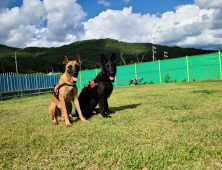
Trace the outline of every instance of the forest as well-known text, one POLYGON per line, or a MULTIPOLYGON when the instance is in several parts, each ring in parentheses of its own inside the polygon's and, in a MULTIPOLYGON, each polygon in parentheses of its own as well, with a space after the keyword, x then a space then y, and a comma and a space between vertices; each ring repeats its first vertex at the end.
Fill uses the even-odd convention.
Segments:
POLYGON ((99 68, 101 67, 100 58, 102 53, 103 55, 104 53, 108 60, 113 52, 117 55, 117 66, 121 65, 125 65, 137 63, 153 61, 152 45, 156 47, 155 60, 164 60, 164 51, 167 52, 168 59, 176 58, 180 57, 197 55, 211 53, 216 51, 210 50, 206 50, 191 48, 183 48, 176 46, 171 47, 167 46, 148 43, 132 43, 122 42, 117 40, 111 39, 95 39, 93 40, 87 40, 79 41, 66 45, 59 47, 43 48, 45 47, 35 47, 17 48, 5 46, 0 44, 0 73, 16 72, 15 61, 15 53, 16 51, 17 60, 18 72, 24 74, 43 73, 47 73, 52 71, 52 67, 54 72, 64 72, 64 67, 62 63, 62 58, 63 54, 66 54, 70 61, 74 59, 76 53, 80 53, 81 59, 81 69, 84 70, 99 68))

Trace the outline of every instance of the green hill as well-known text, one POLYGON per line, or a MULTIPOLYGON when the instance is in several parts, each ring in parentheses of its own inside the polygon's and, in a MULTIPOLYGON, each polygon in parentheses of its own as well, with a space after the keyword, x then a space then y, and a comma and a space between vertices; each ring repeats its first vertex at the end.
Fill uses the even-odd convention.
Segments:
MULTIPOLYGON (((67 54, 70 60, 74 60, 75 54, 79 52, 81 57, 83 70, 87 69, 91 69, 100 68, 100 57, 102 53, 109 59, 112 53, 115 52, 117 56, 117 65, 123 65, 123 62, 121 61, 120 52, 122 53, 122 57, 125 58, 126 65, 137 62, 145 62, 152 61, 152 48, 153 44, 156 48, 156 52, 155 57, 158 60, 162 60, 164 59, 163 55, 164 51, 168 51, 168 59, 173 58, 183 57, 187 55, 189 56, 209 53, 216 52, 212 50, 206 50, 191 48, 181 48, 176 46, 172 47, 165 46, 148 43, 128 43, 115 40, 111 39, 99 39, 97 40, 90 40, 78 41, 70 44, 55 48, 56 47, 47 48, 37 47, 17 48, 9 47, 4 45, 0 45, 0 66, 1 66, 3 62, 4 72, 15 72, 15 61, 14 57, 15 51, 17 55, 18 69, 19 73, 30 73, 41 72, 45 73, 52 70, 52 66, 55 72, 64 72, 64 67, 62 63, 62 57, 64 53, 67 54)), ((0 74, 3 72, 2 67, 0 67, 0 74)))

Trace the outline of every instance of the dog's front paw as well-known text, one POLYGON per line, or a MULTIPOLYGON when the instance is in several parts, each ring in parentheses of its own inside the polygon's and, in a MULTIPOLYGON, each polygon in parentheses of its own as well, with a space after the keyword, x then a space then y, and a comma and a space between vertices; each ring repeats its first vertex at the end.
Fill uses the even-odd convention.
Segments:
POLYGON ((71 123, 67 123, 66 126, 67 127, 71 127, 73 125, 71 123))
POLYGON ((53 125, 58 125, 58 122, 55 120, 53 120, 53 125))
POLYGON ((107 116, 104 118, 113 118, 111 116, 107 116))
POLYGON ((85 123, 89 123, 89 121, 85 120, 81 120, 85 123))

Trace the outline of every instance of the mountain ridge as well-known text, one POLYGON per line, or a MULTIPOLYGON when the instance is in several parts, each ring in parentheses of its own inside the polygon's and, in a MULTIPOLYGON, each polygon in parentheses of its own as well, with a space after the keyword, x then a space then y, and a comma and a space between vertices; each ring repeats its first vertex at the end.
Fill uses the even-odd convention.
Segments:
MULTIPOLYGON (((106 38, 108 39, 100 39, 86 40, 74 42, 70 44, 57 47, 33 47, 19 48, 11 47, 4 45, 0 45, 0 63, 3 63, 4 71, 5 72, 15 72, 15 60, 14 56, 16 51, 17 58, 18 70, 19 73, 26 73, 44 72, 42 73, 50 72, 52 69, 56 72, 64 72, 64 67, 62 63, 62 58, 63 54, 66 54, 70 61, 74 59, 76 53, 80 53, 82 64, 82 70, 100 68, 100 60, 101 54, 105 54, 108 60, 115 51, 117 58, 117 65, 123 65, 124 62, 121 59, 121 52, 123 58, 127 64, 152 61, 152 46, 156 46, 156 50, 155 56, 156 60, 164 60, 164 51, 168 52, 168 59, 177 58, 186 56, 190 56, 211 53, 216 51, 212 50, 206 50, 191 48, 182 48, 177 46, 171 47, 168 46, 149 43, 130 43, 106 38)), ((4 72, 3 71, 0 66, 0 73, 4 72)))

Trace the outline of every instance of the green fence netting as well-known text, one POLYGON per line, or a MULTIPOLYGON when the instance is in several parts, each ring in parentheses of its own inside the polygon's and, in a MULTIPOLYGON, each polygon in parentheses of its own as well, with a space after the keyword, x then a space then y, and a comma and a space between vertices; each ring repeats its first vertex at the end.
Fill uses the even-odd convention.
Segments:
POLYGON ((160 83, 159 70, 159 66, 158 61, 153 61, 155 62, 151 62, 135 64, 136 66, 137 74, 137 78, 143 78, 143 81, 142 82, 150 83, 152 81, 154 83, 160 83))
MULTIPOLYGON (((115 79, 114 86, 118 86, 129 85, 130 79, 134 79, 143 78, 142 83, 155 83, 176 82, 198 80, 216 79, 221 78, 221 65, 220 52, 215 52, 215 53, 200 55, 193 56, 189 56, 173 59, 161 60, 143 63, 139 63, 128 65, 121 66, 117 66, 117 73, 115 79)), ((81 71, 80 76, 80 80, 78 84, 78 88, 83 88, 89 81, 93 80, 100 71, 100 69, 81 71)))
MULTIPOLYGON (((130 84, 130 80, 142 78, 143 80, 139 83, 158 83, 175 82, 199 80, 216 79, 222 79, 221 68, 222 63, 220 53, 220 51, 213 53, 193 56, 189 56, 173 59, 161 60, 143 63, 137 63, 129 65, 117 66, 117 71, 114 83, 113 82, 114 86, 121 86, 130 84)), ((17 81, 21 79, 21 76, 7 76, 2 75, 4 76, 0 76, 0 91, 4 92, 7 91, 12 91, 16 89, 30 89, 47 88, 52 87, 56 84, 57 80, 53 80, 53 77, 34 75, 30 76, 26 75, 22 81, 17 81), (39 85, 34 87, 33 85, 39 85)), ((80 71, 78 78, 77 85, 78 89, 82 89, 86 84, 94 79, 99 73, 102 69, 94 69, 92 70, 80 71)))
POLYGON ((209 79, 220 78, 220 72, 219 57, 218 53, 211 53, 213 54, 201 55, 189 57, 188 58, 189 75, 189 79, 192 80, 205 80, 209 79))
MULTIPOLYGON (((117 72, 114 83, 113 82, 114 86, 118 86, 129 85, 131 79, 136 79, 141 78, 143 79, 141 83, 155 83, 176 82, 198 80, 217 79, 222 78, 221 71, 221 67, 222 63, 221 59, 220 52, 215 52, 215 53, 200 55, 193 56, 189 56, 173 59, 161 60, 143 63, 137 63, 129 65, 117 66, 117 72)), ((81 89, 90 81, 94 79, 101 69, 94 69, 92 70, 80 71, 79 75, 79 79, 77 83, 77 88, 81 89)))
POLYGON ((135 69, 135 65, 126 65, 124 66, 119 66, 117 67, 117 71, 115 79, 115 86, 129 85, 129 83, 130 79, 134 79, 136 78, 135 69))

